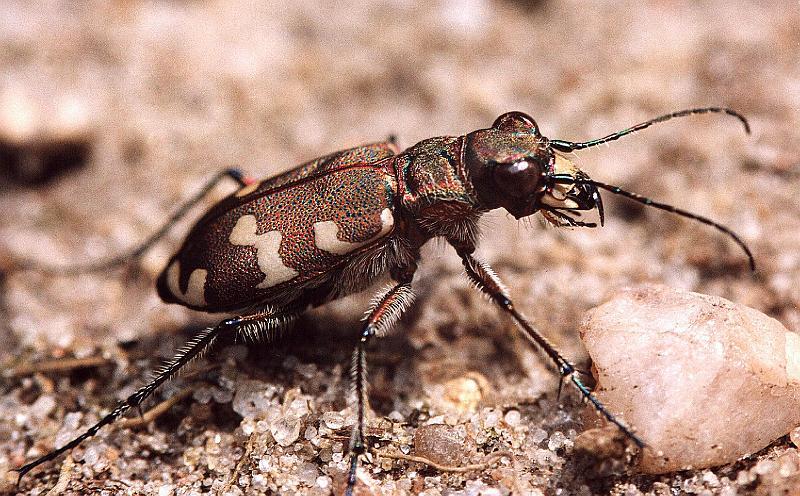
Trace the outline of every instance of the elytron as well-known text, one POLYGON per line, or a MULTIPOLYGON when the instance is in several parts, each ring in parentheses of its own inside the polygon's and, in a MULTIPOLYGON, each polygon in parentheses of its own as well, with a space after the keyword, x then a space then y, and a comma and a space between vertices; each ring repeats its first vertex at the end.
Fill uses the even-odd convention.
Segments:
POLYGON ((473 255, 479 238, 479 218, 490 210, 502 208, 518 219, 539 213, 554 226, 595 228, 598 224, 582 220, 584 211, 596 211, 601 226, 605 219, 600 189, 701 222, 724 232, 744 250, 752 270, 756 267, 750 250, 733 231, 709 219, 590 178, 565 155, 571 152, 605 143, 663 121, 692 114, 723 113, 738 118, 749 134, 749 125, 743 116, 727 108, 709 107, 673 112, 592 141, 574 142, 544 138, 533 118, 519 112, 504 113, 489 127, 461 136, 428 138, 401 152, 392 140, 344 150, 311 161, 270 179, 254 182, 232 168, 218 174, 166 222, 165 226, 129 254, 102 262, 68 267, 46 267, 23 263, 22 268, 68 273, 105 270, 144 253, 220 181, 228 176, 238 183, 239 189, 212 207, 190 230, 184 242, 157 279, 158 294, 167 303, 175 303, 203 312, 223 312, 234 315, 199 333, 145 384, 77 438, 18 469, 20 479, 34 468, 67 452, 138 405, 194 358, 208 350, 222 334, 242 334, 252 339, 286 325, 307 309, 368 288, 380 277, 388 274, 392 285, 377 294, 360 331, 354 338, 352 377, 354 389, 356 417, 350 441, 350 460, 346 494, 353 493, 359 456, 366 451, 365 429, 367 405, 366 350, 371 340, 392 328, 413 299, 412 282, 423 245, 433 238, 443 238, 460 257, 469 280, 515 322, 527 340, 550 357, 563 381, 568 381, 604 416, 640 447, 645 445, 628 426, 610 414, 583 383, 578 372, 522 314, 493 270, 473 255))

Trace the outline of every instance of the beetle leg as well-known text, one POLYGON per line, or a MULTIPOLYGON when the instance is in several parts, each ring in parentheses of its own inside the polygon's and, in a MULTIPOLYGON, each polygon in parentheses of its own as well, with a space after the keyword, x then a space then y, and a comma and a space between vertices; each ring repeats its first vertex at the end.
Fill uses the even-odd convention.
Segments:
POLYGON ((579 371, 565 358, 560 354, 550 341, 543 336, 516 308, 508 295, 507 291, 497 275, 487 264, 477 259, 466 251, 459 251, 467 275, 478 289, 489 296, 491 300, 505 312, 510 315, 520 329, 527 340, 541 349, 556 364, 561 380, 568 379, 602 416, 615 425, 641 448, 645 446, 644 442, 632 432, 630 428, 610 413, 582 382, 579 377, 579 371))
POLYGON ((278 310, 270 307, 264 309, 256 314, 251 315, 238 326, 236 338, 241 337, 245 343, 263 343, 272 341, 277 335, 291 324, 302 313, 304 307, 291 307, 278 310))
POLYGON ((352 373, 353 388, 355 395, 357 418, 351 434, 350 448, 351 456, 347 484, 346 495, 351 496, 356 482, 356 472, 358 461, 358 457, 366 451, 364 432, 366 422, 367 392, 368 388, 366 374, 366 346, 373 337, 384 335, 397 321, 403 312, 412 303, 414 295, 411 289, 409 276, 407 281, 401 282, 393 286, 382 294, 378 294, 373 301, 371 309, 367 312, 361 334, 353 354, 352 373))
POLYGON ((161 227, 161 228, 136 247, 129 252, 99 261, 72 265, 57 266, 29 260, 17 261, 13 267, 14 270, 27 270, 58 275, 73 275, 98 272, 114 268, 122 265, 133 259, 138 258, 157 242, 193 207, 207 195, 222 179, 229 177, 238 183, 241 188, 248 185, 250 180, 246 178, 240 170, 234 168, 230 168, 219 172, 210 179, 195 195, 180 206, 161 227))
POLYGON ((207 352, 222 332, 237 331, 255 321, 264 321, 267 327, 271 321, 276 321, 275 327, 281 325, 286 319, 281 315, 260 313, 252 315, 225 319, 218 324, 203 331, 178 351, 173 358, 162 367, 155 371, 153 379, 125 399, 118 402, 114 409, 99 421, 77 437, 60 447, 17 469, 19 476, 17 485, 27 473, 41 464, 54 459, 77 446, 87 439, 94 436, 103 427, 114 422, 132 408, 139 409, 142 402, 146 399, 162 384, 173 376, 194 359, 207 352))

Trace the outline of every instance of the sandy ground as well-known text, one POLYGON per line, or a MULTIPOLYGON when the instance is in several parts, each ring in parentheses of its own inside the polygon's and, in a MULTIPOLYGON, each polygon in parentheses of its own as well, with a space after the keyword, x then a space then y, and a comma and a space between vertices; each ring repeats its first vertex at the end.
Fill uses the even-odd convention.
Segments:
MULTIPOLYGON (((498 114, 515 109, 532 114, 548 137, 577 140, 594 138, 671 110, 704 105, 729 105, 749 117, 754 133, 747 137, 733 118, 695 117, 657 127, 614 144, 580 152, 575 159, 592 176, 717 219, 740 233, 754 252, 760 269, 753 278, 739 249, 717 231, 636 204, 607 198, 607 227, 556 231, 536 219, 520 223, 500 211, 487 215, 481 253, 505 279, 519 305, 572 361, 589 366, 576 332, 582 313, 625 284, 650 281, 725 297, 768 313, 792 329, 800 329, 800 202, 797 195, 800 157, 800 6, 797 2, 691 1, 630 2, 461 0, 450 2, 365 2, 353 8, 309 2, 178 1, 40 2, 5 0, 0 8, 0 268, 22 258, 57 263, 93 260, 124 252, 158 228, 169 213, 220 168, 236 165, 262 178, 321 154, 396 134, 402 147, 431 136, 460 134, 489 125, 498 114)), ((375 345, 370 356, 373 418, 369 434, 379 453, 423 454, 448 466, 487 462, 477 470, 459 474, 376 454, 364 466, 359 494, 774 494, 800 490, 800 456, 787 437, 731 466, 645 478, 621 466, 589 467, 574 454, 572 439, 582 430, 580 400, 572 390, 556 399, 557 381, 548 363, 519 340, 512 325, 468 286, 454 252, 431 242, 414 283, 420 297, 396 333, 375 345), (511 452, 506 457, 485 459, 492 452, 511 452), (446 446, 438 455, 424 446, 446 446)), ((163 388, 145 408, 179 394, 177 405, 144 428, 107 429, 71 454, 32 473, 20 487, 22 493, 43 494, 56 484, 59 494, 324 494, 341 491, 351 411, 346 404, 350 347, 369 296, 365 293, 312 312, 281 339, 269 344, 226 347, 198 362, 194 370, 163 388)), ((124 269, 74 277, 4 271, 0 276, 0 359, 6 372, 0 406, 0 475, 51 449, 87 426, 146 380, 147 373, 202 327, 219 319, 159 303, 152 283, 189 226, 189 218, 148 254, 124 269), (91 367, 13 375, 17 366, 73 357, 100 357, 91 367)), ((13 474, 7 474, 0 489, 14 493, 13 474)))

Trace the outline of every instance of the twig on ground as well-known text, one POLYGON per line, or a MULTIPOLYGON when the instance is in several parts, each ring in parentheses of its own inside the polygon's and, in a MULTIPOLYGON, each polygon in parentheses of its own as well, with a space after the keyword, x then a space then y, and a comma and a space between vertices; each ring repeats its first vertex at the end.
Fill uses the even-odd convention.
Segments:
POLYGON ((194 390, 192 387, 186 387, 171 397, 159 403, 149 410, 145 412, 139 417, 124 419, 118 423, 119 428, 137 428, 146 425, 166 412, 178 403, 192 394, 194 390))
POLYGON ((228 481, 223 488, 221 492, 224 493, 230 489, 236 481, 245 463, 249 461, 255 445, 255 433, 252 433, 248 438, 245 449, 242 455, 239 459, 228 481))
POLYGON ((481 471, 487 469, 502 457, 510 458, 513 462, 514 457, 510 451, 500 451, 491 453, 485 457, 484 461, 480 463, 460 466, 452 466, 440 464, 421 456, 406 455, 401 453, 392 453, 376 450, 372 450, 376 455, 388 458, 421 463, 443 472, 464 473, 474 471, 481 471))
POLYGON ((8 378, 29 376, 36 373, 59 372, 64 372, 84 368, 97 367, 112 363, 112 359, 100 355, 81 358, 62 358, 20 365, 2 373, 3 377, 8 378))
POLYGON ((75 464, 71 455, 67 455, 61 466, 58 479, 56 485, 51 488, 44 496, 55 496, 64 492, 68 487, 72 477, 72 470, 75 464))

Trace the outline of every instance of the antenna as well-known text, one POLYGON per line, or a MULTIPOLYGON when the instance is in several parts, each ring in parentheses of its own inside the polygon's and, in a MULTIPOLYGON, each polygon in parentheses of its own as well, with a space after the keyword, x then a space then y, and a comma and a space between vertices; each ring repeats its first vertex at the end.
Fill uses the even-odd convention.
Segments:
POLYGON ((622 137, 639 131, 658 123, 667 121, 675 118, 698 114, 715 113, 723 113, 735 117, 741 121, 747 134, 751 133, 750 125, 745 117, 732 109, 720 107, 705 107, 684 110, 675 112, 657 117, 622 130, 601 138, 584 142, 573 142, 561 140, 550 140, 550 145, 558 151, 566 152, 570 152, 595 146, 616 140, 622 137))
POLYGON ((617 186, 606 184, 599 181, 589 179, 584 181, 598 187, 606 190, 614 194, 620 195, 642 204, 666 211, 701 222, 714 228, 728 235, 744 251, 748 258, 751 271, 755 273, 756 267, 754 257, 750 249, 739 236, 730 229, 725 226, 705 217, 668 204, 657 202, 647 197, 631 192, 624 190, 617 186))

